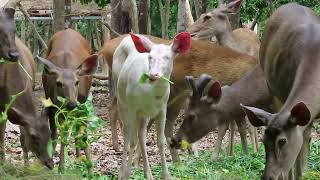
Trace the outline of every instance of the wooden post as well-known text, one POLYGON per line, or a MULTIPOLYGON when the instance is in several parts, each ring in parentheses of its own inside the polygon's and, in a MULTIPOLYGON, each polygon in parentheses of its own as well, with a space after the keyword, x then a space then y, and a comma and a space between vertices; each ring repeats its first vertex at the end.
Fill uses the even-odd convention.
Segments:
POLYGON ((64 29, 65 17, 65 12, 64 8, 65 4, 65 0, 53 0, 53 10, 54 8, 53 15, 53 28, 55 34, 57 32, 64 29))

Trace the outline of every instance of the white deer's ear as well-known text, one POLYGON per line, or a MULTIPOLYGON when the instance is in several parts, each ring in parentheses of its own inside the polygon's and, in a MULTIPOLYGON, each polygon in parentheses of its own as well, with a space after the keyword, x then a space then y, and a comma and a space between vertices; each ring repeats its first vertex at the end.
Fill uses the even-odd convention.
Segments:
POLYGON ((136 48, 138 52, 142 53, 149 52, 150 52, 152 47, 155 44, 152 42, 147 38, 141 35, 130 33, 129 33, 136 48))
POLYGON ((190 49, 191 45, 191 38, 190 33, 186 32, 182 32, 175 36, 174 41, 172 45, 172 51, 176 53, 184 53, 188 51, 190 49))

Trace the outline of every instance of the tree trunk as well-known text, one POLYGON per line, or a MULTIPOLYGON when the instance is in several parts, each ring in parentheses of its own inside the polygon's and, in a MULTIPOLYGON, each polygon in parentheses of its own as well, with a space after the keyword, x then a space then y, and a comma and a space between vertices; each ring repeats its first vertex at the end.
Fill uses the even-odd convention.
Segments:
POLYGON ((162 27, 162 38, 167 39, 168 39, 168 28, 169 24, 170 10, 170 0, 165 0, 165 4, 163 6, 162 0, 158 0, 159 4, 160 12, 162 27))
POLYGON ((139 25, 138 14, 138 10, 136 0, 130 0, 130 10, 129 12, 131 15, 132 29, 134 33, 139 33, 139 25))
POLYGON ((149 14, 150 4, 150 0, 140 0, 139 7, 139 33, 142 34, 150 34, 149 24, 150 18, 149 14))
MULTIPOLYGON (((112 11, 111 16, 111 25, 114 30, 120 33, 120 23, 119 23, 121 20, 120 12, 121 10, 121 5, 118 4, 122 2, 119 0, 111 0, 111 7, 112 11)), ((110 38, 112 39, 117 37, 117 35, 111 32, 110 33, 110 38)))
POLYGON ((206 12, 207 10, 208 5, 208 1, 206 0, 194 0, 194 2, 196 13, 197 18, 198 20, 201 15, 202 14, 206 12))
POLYGON ((70 17, 71 11, 71 0, 65 0, 65 24, 64 28, 70 28, 72 27, 71 16, 70 17))
POLYGON ((178 33, 186 30, 190 25, 194 23, 190 6, 189 0, 179 0, 178 9, 177 32, 178 33))
POLYGON ((53 0, 53 10, 54 8, 53 17, 53 25, 54 33, 55 33, 61 30, 64 30, 65 16, 65 12, 64 8, 65 4, 65 0, 53 0))

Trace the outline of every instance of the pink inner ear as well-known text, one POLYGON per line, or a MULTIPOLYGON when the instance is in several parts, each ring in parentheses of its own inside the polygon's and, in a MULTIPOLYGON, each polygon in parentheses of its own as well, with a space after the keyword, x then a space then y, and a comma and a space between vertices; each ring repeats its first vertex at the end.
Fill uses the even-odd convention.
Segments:
POLYGON ((129 33, 134 43, 136 48, 139 53, 143 53, 148 52, 146 48, 144 46, 139 36, 136 35, 130 32, 131 33, 129 33))
POLYGON ((302 126, 306 125, 309 121, 311 117, 310 112, 306 105, 302 102, 301 102, 297 104, 292 108, 291 113, 291 115, 296 118, 296 123, 301 126, 302 126))
POLYGON ((81 70, 81 75, 88 74, 92 74, 93 71, 96 71, 96 69, 98 65, 98 55, 93 55, 91 56, 86 60, 85 61, 82 65, 81 70))
POLYGON ((188 51, 190 49, 191 45, 191 38, 190 33, 186 32, 182 32, 180 33, 175 37, 173 45, 174 46, 176 47, 175 50, 177 53, 184 53, 188 51))
POLYGON ((240 0, 236 2, 234 6, 235 11, 236 10, 240 9, 241 3, 242 5, 242 0, 240 0))
POLYGON ((220 97, 222 92, 220 83, 218 82, 214 82, 211 86, 208 93, 211 97, 215 98, 219 98, 220 97))

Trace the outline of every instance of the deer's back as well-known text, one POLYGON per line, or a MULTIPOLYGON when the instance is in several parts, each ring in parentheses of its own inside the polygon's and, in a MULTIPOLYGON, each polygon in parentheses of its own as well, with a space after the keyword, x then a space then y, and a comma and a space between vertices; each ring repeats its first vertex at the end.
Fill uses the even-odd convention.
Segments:
POLYGON ((307 56, 314 56, 317 52, 313 50, 318 48, 320 43, 319 39, 320 39, 319 17, 315 16, 311 9, 293 3, 280 7, 268 20, 264 33, 261 46, 260 59, 260 63, 264 72, 272 94, 278 97, 284 102, 291 90, 299 65, 303 64, 304 67, 309 66, 310 70, 315 66, 315 63, 307 62, 306 58, 307 56))
POLYGON ((259 55, 260 41, 255 32, 247 28, 240 28, 233 31, 233 34, 235 38, 238 43, 239 47, 241 50, 241 52, 248 54, 254 57, 258 60, 259 55))
POLYGON ((54 34, 52 38, 49 43, 49 48, 48 52, 47 59, 52 61, 55 64, 61 67, 70 68, 76 68, 91 54, 90 49, 87 40, 79 33, 71 29, 67 29, 67 30, 60 31, 54 34))

